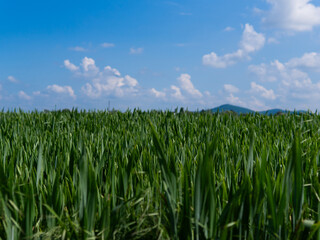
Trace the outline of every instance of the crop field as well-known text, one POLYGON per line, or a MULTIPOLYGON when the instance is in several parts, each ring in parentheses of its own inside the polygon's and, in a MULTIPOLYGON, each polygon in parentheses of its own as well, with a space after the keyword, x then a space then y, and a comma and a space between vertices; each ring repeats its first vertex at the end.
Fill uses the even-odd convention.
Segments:
POLYGON ((180 111, 170 112, 153 111, 145 112, 138 110, 124 112, 86 111, 73 110, 69 111, 35 112, 0 112, 0 239, 191 239, 320 239, 320 116, 314 114, 269 116, 256 114, 245 115, 198 113, 180 111))

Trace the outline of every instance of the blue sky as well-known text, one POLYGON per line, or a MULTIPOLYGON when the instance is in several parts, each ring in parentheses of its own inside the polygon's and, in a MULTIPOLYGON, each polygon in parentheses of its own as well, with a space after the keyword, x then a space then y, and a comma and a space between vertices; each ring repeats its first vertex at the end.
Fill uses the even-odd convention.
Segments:
POLYGON ((0 106, 5 109, 21 108, 25 110, 65 108, 94 109, 106 109, 110 103, 111 108, 123 110, 137 108, 144 109, 174 109, 178 107, 185 107, 191 110, 209 108, 228 103, 259 110, 274 108, 319 110, 320 93, 320 0, 215 0, 188 0, 164 1, 160 0, 74 1, 13 1, 0 1, 0 106))

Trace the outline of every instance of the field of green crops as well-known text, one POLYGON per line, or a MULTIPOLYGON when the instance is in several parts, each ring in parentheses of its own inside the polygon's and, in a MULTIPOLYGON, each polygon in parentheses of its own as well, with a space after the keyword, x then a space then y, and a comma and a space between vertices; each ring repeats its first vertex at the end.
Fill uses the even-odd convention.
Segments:
POLYGON ((191 239, 320 239, 320 116, 311 114, 270 116, 260 115, 240 115, 159 111, 143 112, 138 110, 123 112, 88 112, 73 110, 46 112, 0 112, 0 239, 191 239))

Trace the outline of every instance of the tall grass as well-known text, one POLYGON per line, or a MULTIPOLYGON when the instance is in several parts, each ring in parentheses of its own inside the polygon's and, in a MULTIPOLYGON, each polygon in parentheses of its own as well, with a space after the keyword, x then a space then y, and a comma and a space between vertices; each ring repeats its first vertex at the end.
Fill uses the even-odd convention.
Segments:
POLYGON ((123 112, 90 112, 73 110, 69 112, 56 111, 47 113, 41 112, 0 112, 0 239, 320 239, 320 116, 312 114, 271 116, 259 115, 243 115, 237 116, 225 114, 150 111, 145 113, 139 110, 123 112))

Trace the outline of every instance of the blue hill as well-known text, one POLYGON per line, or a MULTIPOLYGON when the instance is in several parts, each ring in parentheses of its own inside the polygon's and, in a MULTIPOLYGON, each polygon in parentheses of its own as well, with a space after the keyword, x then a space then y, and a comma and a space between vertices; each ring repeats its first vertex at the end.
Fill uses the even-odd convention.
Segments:
MULTIPOLYGON (((295 112, 293 111, 291 111, 279 109, 272 109, 264 111, 259 111, 259 112, 251 110, 251 109, 241 107, 229 104, 225 104, 220 106, 209 110, 210 111, 214 113, 219 111, 220 112, 228 112, 226 111, 234 112, 238 114, 245 114, 254 113, 256 112, 262 114, 272 115, 282 113, 286 113, 288 112, 293 113, 295 112)), ((307 113, 307 111, 299 110, 297 111, 295 111, 297 113, 307 113)))
POLYGON ((254 113, 254 111, 247 108, 245 108, 241 107, 228 104, 224 104, 226 105, 222 105, 218 107, 211 109, 210 111, 214 113, 219 111, 220 112, 232 111, 236 113, 241 114, 254 113))

